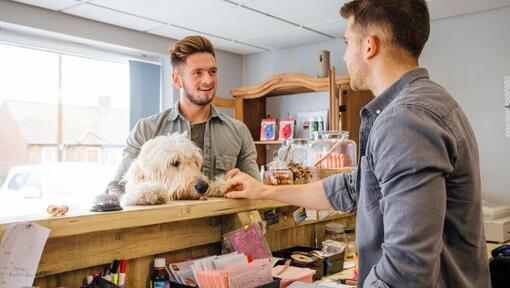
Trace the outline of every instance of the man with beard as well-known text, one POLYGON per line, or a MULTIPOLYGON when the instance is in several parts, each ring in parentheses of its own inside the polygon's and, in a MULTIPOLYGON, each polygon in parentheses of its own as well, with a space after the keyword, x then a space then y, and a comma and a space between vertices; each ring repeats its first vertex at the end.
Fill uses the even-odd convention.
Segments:
POLYGON ((202 150, 203 158, 202 172, 211 179, 232 169, 236 168, 259 180, 260 176, 256 162, 256 149, 250 133, 245 124, 218 111, 211 103, 215 96, 218 78, 218 68, 216 64, 215 53, 211 42, 203 36, 189 36, 175 43, 170 52, 171 63, 173 68, 172 80, 174 85, 180 92, 180 98, 173 107, 160 113, 138 121, 128 137, 126 147, 123 152, 123 159, 113 180, 109 183, 107 188, 109 192, 120 196, 124 191, 122 179, 131 163, 138 155, 143 144, 156 136, 170 134, 176 132, 186 132, 193 142, 202 150))
POLYGON ((419 68, 418 59, 429 36, 430 26, 429 14, 425 0, 355 0, 345 4, 339 12, 348 21, 344 36, 347 46, 344 57, 351 79, 351 87, 355 90, 370 90, 377 97, 362 109, 360 133, 360 166, 351 174, 339 174, 314 183, 291 186, 266 186, 235 169, 229 172, 225 196, 231 198, 269 199, 309 208, 328 210, 357 211, 356 241, 359 258, 358 287, 490 287, 486 247, 482 225, 479 162, 476 140, 467 118, 458 104, 445 89, 430 80, 426 69, 419 68))

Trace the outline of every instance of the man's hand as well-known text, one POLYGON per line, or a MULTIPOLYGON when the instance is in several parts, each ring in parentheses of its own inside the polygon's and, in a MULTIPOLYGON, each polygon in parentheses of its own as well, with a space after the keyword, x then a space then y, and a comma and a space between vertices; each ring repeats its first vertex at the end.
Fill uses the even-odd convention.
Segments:
POLYGON ((250 176, 242 172, 238 169, 233 169, 226 174, 225 179, 227 180, 223 189, 224 197, 229 198, 236 198, 259 199, 265 199, 265 193, 267 189, 266 185, 261 183, 250 176))

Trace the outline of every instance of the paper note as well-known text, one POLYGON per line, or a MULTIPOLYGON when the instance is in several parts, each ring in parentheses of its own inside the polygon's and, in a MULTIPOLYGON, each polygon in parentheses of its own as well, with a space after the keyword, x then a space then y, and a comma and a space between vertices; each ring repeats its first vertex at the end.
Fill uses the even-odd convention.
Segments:
POLYGON ((252 256, 254 259, 258 259, 271 258, 271 253, 269 249, 268 245, 264 237, 260 231, 259 227, 257 223, 252 223, 245 227, 226 234, 225 238, 232 249, 241 253, 252 256))
POLYGON ((269 259, 259 259, 243 265, 237 265, 228 269, 229 281, 229 288, 253 288, 258 287, 264 285, 273 281, 271 271, 271 264, 269 259))
POLYGON ((45 244, 51 230, 37 224, 27 223, 12 223, 5 232, 0 243, 0 288, 27 287, 32 287, 37 269, 45 244))

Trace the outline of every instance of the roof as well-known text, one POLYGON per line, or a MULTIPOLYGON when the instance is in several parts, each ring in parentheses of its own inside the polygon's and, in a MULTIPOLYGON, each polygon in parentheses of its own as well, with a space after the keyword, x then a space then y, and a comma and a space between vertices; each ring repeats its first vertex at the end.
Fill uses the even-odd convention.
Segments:
MULTIPOLYGON (((124 145, 129 129, 129 111, 126 109, 106 109, 94 106, 63 105, 63 111, 64 127, 63 144, 72 145, 124 145)), ((29 144, 52 145, 56 145, 57 133, 57 103, 46 103, 28 102, 12 100, 5 100, 2 105, 4 109, 0 109, 0 111, 8 110, 18 125, 19 129, 29 144)))

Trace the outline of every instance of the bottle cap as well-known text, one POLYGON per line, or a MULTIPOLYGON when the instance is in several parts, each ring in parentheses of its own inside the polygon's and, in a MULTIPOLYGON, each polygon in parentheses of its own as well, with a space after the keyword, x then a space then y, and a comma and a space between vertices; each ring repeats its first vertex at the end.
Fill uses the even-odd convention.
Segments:
POLYGON ((154 267, 157 268, 164 268, 166 266, 166 262, 165 258, 155 258, 154 263, 154 267))

